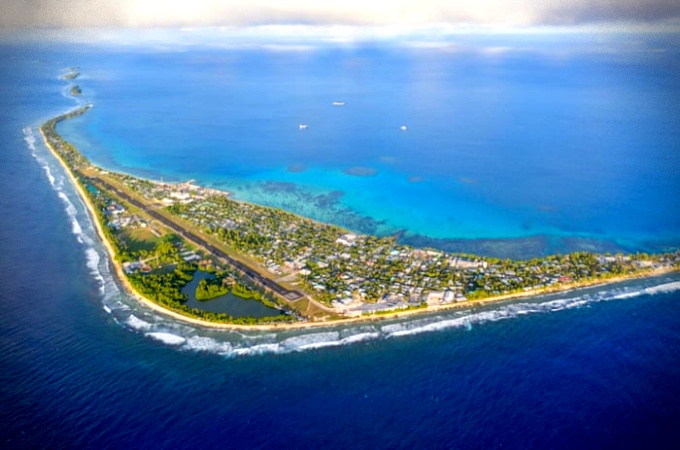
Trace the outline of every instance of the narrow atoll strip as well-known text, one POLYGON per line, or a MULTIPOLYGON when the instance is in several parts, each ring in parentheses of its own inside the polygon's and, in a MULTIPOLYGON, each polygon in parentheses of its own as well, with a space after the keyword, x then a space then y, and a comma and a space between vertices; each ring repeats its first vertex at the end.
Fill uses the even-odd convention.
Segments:
MULTIPOLYGON (((124 174, 110 172, 93 165, 56 131, 57 123, 88 112, 90 104, 48 121, 39 128, 47 146, 64 167, 91 214, 99 235, 113 261, 118 277, 129 292, 146 305, 179 319, 207 326, 261 329, 322 326, 429 312, 536 295, 662 273, 680 268, 680 252, 660 254, 600 254, 581 252, 524 260, 488 258, 399 244, 395 238, 356 234, 336 226, 320 223, 281 210, 233 200, 225 192, 200 187, 191 182, 175 184, 153 182, 124 174), (259 300, 286 313, 268 318, 233 317, 188 307, 182 289, 193 277, 197 269, 215 274, 215 280, 200 293, 207 300, 213 294, 228 291, 259 300)), ((378 172, 368 168, 352 168, 353 176, 373 176, 378 172)))

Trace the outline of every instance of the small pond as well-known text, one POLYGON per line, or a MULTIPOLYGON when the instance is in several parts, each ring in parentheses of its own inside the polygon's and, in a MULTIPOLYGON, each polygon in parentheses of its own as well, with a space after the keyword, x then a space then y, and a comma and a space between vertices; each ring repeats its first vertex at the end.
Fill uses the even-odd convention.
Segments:
POLYGON ((189 296, 185 306, 216 313, 225 313, 235 318, 246 317, 261 318, 282 315, 280 310, 266 306, 262 302, 252 299, 246 299, 233 295, 231 292, 213 299, 200 301, 195 299, 195 292, 200 280, 214 278, 214 275, 206 272, 197 271, 194 276, 193 280, 186 285, 181 291, 189 296))

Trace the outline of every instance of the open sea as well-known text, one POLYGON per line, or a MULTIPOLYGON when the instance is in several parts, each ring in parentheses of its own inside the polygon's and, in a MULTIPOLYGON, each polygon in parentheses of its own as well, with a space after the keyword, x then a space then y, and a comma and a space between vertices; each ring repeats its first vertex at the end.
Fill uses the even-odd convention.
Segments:
POLYGON ((187 180, 230 191, 236 198, 279 207, 361 232, 398 236, 402 242, 494 256, 528 257, 575 250, 620 251, 666 251, 680 248, 680 37, 662 34, 462 36, 432 43, 375 41, 359 44, 249 43, 171 36, 172 42, 133 43, 121 38, 94 43, 0 40, 0 308, 0 445, 4 448, 288 448, 677 448, 680 432, 680 273, 589 289, 413 318, 305 331, 237 332, 208 330, 176 322, 139 305, 119 288, 83 204, 37 133, 41 122, 85 102, 95 105, 85 116, 61 124, 60 131, 98 165, 153 179, 187 180), (80 67, 83 96, 74 100, 61 76, 72 66, 80 67))

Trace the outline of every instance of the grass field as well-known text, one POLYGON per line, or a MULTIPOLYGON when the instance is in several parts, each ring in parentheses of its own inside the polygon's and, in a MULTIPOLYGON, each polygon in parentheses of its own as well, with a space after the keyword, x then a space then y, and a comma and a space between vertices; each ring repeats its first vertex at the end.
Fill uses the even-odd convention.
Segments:
POLYGON ((120 234, 121 239, 126 242, 129 250, 136 252, 144 250, 145 251, 153 251, 156 246, 160 242, 160 238, 151 232, 149 228, 143 228, 139 227, 139 228, 130 229, 126 230, 120 234))

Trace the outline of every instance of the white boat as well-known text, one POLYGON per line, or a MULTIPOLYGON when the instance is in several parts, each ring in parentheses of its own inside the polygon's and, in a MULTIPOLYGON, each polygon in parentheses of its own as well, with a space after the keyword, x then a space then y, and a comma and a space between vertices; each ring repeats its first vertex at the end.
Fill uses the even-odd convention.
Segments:
POLYGON ((306 124, 299 124, 299 128, 300 130, 304 130, 307 129, 308 125, 306 124))
POLYGON ((345 104, 345 102, 343 101, 333 101, 332 104, 334 106, 344 106, 345 104))
POLYGON ((403 125, 399 128, 403 131, 406 131, 407 130, 407 126, 405 125, 403 125))

